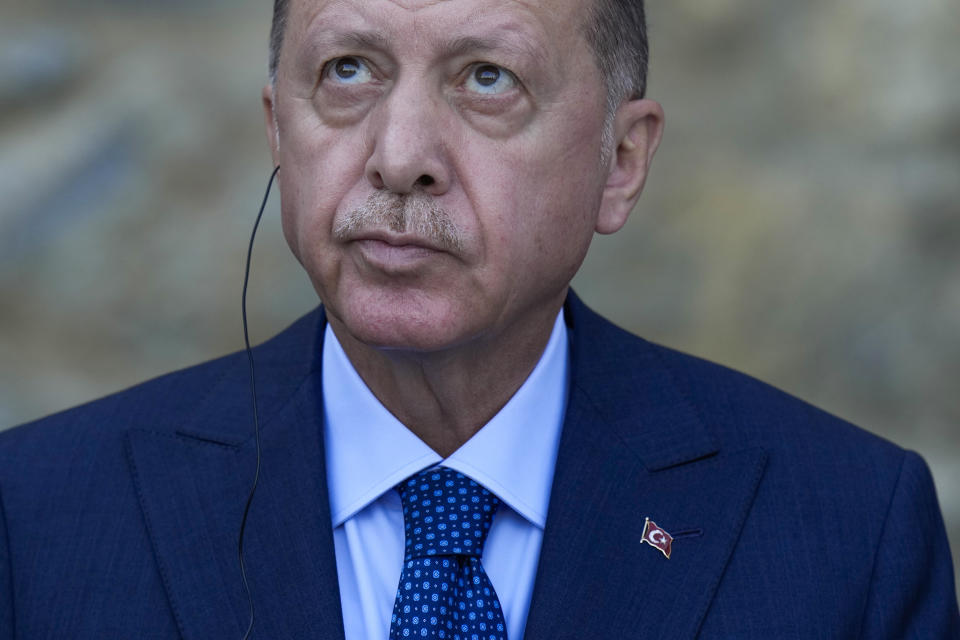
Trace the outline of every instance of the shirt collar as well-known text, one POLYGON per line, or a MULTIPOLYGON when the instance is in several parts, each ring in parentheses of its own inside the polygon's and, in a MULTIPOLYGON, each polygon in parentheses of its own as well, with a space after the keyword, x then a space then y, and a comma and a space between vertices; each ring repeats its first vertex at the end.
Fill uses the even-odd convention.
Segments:
POLYGON ((531 374, 505 406, 467 442, 445 460, 396 419, 377 399, 356 372, 328 324, 324 335, 322 372, 325 418, 324 437, 328 486, 333 525, 338 526, 410 475, 440 463, 467 475, 494 493, 506 504, 534 525, 544 528, 567 396, 569 351, 566 327, 561 312, 557 317, 548 344, 531 374))

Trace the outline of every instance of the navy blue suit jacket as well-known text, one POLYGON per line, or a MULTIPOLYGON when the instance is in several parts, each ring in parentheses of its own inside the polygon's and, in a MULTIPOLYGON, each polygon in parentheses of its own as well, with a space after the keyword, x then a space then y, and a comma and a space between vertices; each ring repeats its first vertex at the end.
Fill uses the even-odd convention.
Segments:
MULTIPOLYGON (((565 310, 573 347, 570 396, 526 635, 529 639, 590 638, 959 638, 960 633, 950 554, 930 475, 922 459, 748 377, 643 341, 612 326, 571 297, 565 310), (676 535, 670 559, 640 540, 646 517, 676 535)), ((0 434, 0 640, 57 638, 240 639, 248 615, 236 558, 236 537, 255 462, 246 361, 240 353, 157 379, 116 395, 0 434)), ((263 437, 263 472, 247 529, 246 556, 257 612, 254 638, 337 638, 343 635, 324 466, 320 350, 325 320, 319 309, 256 350, 263 437)))

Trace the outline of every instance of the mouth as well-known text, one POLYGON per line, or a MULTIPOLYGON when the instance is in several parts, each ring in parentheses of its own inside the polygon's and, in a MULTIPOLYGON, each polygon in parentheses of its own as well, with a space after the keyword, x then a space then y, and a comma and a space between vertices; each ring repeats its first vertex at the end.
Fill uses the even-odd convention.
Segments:
POLYGON ((359 257, 367 266, 383 272, 396 274, 413 271, 421 268, 427 263, 448 253, 447 249, 432 240, 408 234, 395 234, 384 232, 369 232, 360 234, 348 240, 348 244, 356 248, 359 257))
POLYGON ((348 237, 346 241, 364 246, 374 246, 381 245, 385 248, 407 251, 421 250, 429 253, 448 252, 449 248, 436 240, 409 233, 394 233, 387 231, 371 230, 359 233, 352 237, 348 237))

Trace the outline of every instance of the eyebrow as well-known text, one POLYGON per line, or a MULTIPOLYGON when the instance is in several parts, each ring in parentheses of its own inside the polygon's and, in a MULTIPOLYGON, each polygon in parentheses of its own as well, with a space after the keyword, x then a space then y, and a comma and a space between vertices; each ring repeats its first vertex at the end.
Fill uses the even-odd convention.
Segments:
POLYGON ((482 52, 504 50, 523 57, 531 58, 543 64, 547 62, 547 57, 542 49, 525 39, 517 39, 494 36, 485 37, 469 36, 462 36, 442 45, 440 50, 442 58, 451 58, 475 52, 482 52))
POLYGON ((350 32, 338 33, 333 37, 329 39, 330 43, 337 45, 361 49, 376 49, 385 51, 389 49, 389 44, 387 40, 381 33, 373 31, 364 31, 354 32, 350 32))
POLYGON ((386 38, 377 31, 358 31, 338 32, 322 31, 318 37, 310 43, 310 49, 315 50, 319 48, 332 46, 359 49, 366 49, 389 50, 389 44, 386 38))
MULTIPOLYGON (((515 55, 532 59, 542 65, 547 63, 548 57, 541 47, 535 45, 525 38, 508 38, 495 35, 491 36, 462 36, 439 44, 439 58, 447 59, 478 52, 507 51, 515 55)), ((322 31, 316 39, 312 41, 309 48, 313 51, 326 47, 342 47, 361 50, 369 50, 390 51, 391 47, 389 40, 377 31, 364 30, 338 32, 322 31)))

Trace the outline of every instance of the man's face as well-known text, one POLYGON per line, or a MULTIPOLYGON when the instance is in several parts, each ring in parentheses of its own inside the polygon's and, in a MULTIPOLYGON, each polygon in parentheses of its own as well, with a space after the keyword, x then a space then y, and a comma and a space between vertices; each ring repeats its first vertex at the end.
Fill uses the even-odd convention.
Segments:
POLYGON ((433 351, 490 338, 555 314, 597 228, 607 171, 600 164, 605 94, 602 79, 579 29, 585 14, 583 0, 294 0, 291 6, 274 99, 267 96, 268 122, 276 118, 284 236, 306 270, 329 314, 361 342, 380 347, 433 351))

